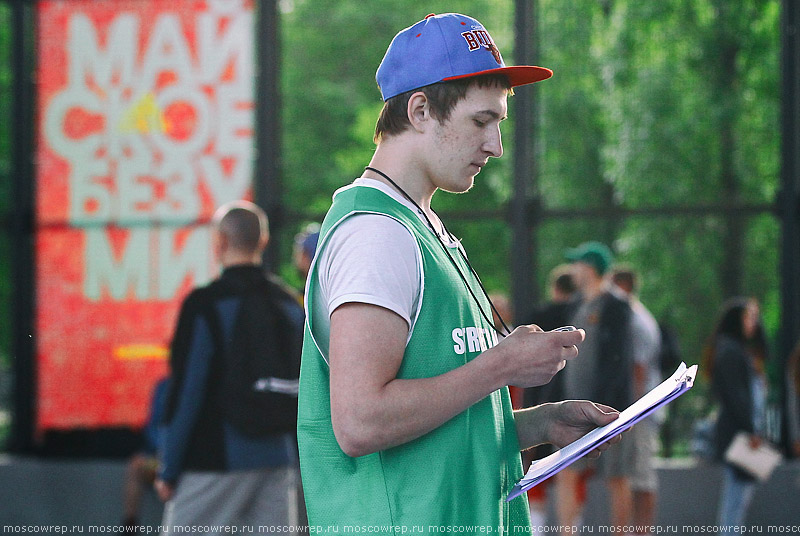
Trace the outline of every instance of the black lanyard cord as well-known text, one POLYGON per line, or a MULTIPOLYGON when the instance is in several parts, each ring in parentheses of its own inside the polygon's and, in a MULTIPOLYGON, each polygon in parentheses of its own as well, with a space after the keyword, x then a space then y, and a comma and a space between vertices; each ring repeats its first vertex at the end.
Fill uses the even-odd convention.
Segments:
MULTIPOLYGON (((436 230, 428 216, 415 200, 402 188, 385 173, 373 167, 368 166, 364 169, 374 172, 385 179, 400 193, 410 202, 414 205, 423 217, 455 269, 458 273, 461 279, 472 298, 477 305, 482 317, 488 322, 497 333, 504 337, 511 332, 489 297, 487 292, 479 277, 461 248, 460 243, 457 248, 459 253, 477 282, 490 306, 491 310, 495 313, 505 331, 498 329, 494 322, 488 318, 479 300, 473 291, 464 274, 453 257, 450 253, 448 248, 436 230)), ((446 228, 443 222, 439 220, 441 224, 442 230, 453 241, 457 241, 453 235, 446 228)))

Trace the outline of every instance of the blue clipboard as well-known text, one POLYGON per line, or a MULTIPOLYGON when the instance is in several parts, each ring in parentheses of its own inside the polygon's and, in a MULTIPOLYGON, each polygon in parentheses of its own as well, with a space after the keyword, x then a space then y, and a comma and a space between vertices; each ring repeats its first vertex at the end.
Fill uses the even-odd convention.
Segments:
POLYGON ((552 476, 593 450, 599 445, 618 435, 689 390, 693 385, 697 370, 697 364, 688 368, 682 362, 674 374, 619 414, 618 418, 609 424, 591 431, 581 438, 546 457, 532 463, 525 476, 512 488, 506 500, 510 501, 541 482, 552 476))

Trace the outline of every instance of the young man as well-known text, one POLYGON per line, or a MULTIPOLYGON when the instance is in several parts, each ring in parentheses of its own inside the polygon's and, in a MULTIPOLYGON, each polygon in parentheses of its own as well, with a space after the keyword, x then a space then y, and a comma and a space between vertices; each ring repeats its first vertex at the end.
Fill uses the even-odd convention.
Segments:
POLYGON ((584 332, 543 332, 535 326, 522 326, 500 341, 491 321, 492 311, 460 245, 429 207, 436 189, 465 193, 489 158, 502 156, 499 122, 506 118, 509 87, 545 79, 553 73, 537 66, 505 67, 490 36, 478 21, 459 14, 430 16, 395 36, 376 75, 385 103, 376 130, 377 149, 364 175, 334 195, 334 202, 322 226, 318 250, 306 287, 307 326, 300 385, 298 437, 309 524, 331 530, 368 530, 382 533, 467 530, 530 527, 524 497, 507 503, 505 497, 522 473, 519 450, 545 441, 563 445, 616 418, 616 411, 584 401, 554 404, 512 414, 507 385, 531 386, 545 384, 575 356, 584 332))

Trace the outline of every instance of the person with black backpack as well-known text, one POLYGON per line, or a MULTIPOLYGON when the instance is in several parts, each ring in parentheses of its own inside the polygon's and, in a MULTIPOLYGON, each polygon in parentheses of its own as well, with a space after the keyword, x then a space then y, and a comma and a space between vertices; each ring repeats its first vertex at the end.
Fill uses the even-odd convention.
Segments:
POLYGON ((252 203, 240 201, 223 205, 214 216, 214 255, 224 269, 220 277, 205 286, 194 289, 183 302, 170 350, 171 382, 164 422, 164 440, 156 489, 166 505, 162 530, 172 532, 174 527, 202 527, 204 532, 221 533, 233 526, 272 526, 289 527, 297 525, 297 488, 298 470, 295 436, 297 413, 297 395, 304 314, 296 296, 276 276, 265 274, 261 259, 268 240, 268 226, 265 212, 252 203))
MULTIPOLYGON (((559 389, 554 395, 561 399, 587 399, 616 408, 626 408, 636 400, 634 390, 634 349, 632 343, 632 310, 627 301, 619 298, 612 290, 609 281, 610 270, 615 260, 611 249, 602 242, 588 241, 566 251, 564 256, 571 264, 573 277, 579 292, 570 303, 567 323, 585 330, 586 336, 581 348, 581 359, 570 362, 561 375, 559 389)), ((593 476, 600 479, 610 498, 609 525, 621 532, 631 525, 632 497, 630 482, 633 472, 633 442, 631 434, 626 434, 617 446, 598 460, 579 460, 556 475, 557 518, 563 534, 569 532, 569 527, 580 526, 587 498, 577 494, 581 480, 593 476)))

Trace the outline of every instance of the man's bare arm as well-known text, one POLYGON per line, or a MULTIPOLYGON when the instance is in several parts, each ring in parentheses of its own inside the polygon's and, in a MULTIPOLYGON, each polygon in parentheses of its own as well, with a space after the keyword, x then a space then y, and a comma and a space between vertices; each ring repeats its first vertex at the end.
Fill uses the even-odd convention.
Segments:
POLYGON ((333 429, 340 446, 349 456, 360 456, 411 441, 438 427, 494 391, 506 385, 532 386, 546 384, 564 365, 565 361, 578 355, 576 345, 584 339, 583 331, 546 333, 534 326, 522 326, 498 344, 463 366, 436 377, 410 380, 396 378, 402 361, 409 328, 401 317, 387 309, 368 304, 348 303, 337 308, 331 316, 330 348, 331 386, 331 406, 333 429))

